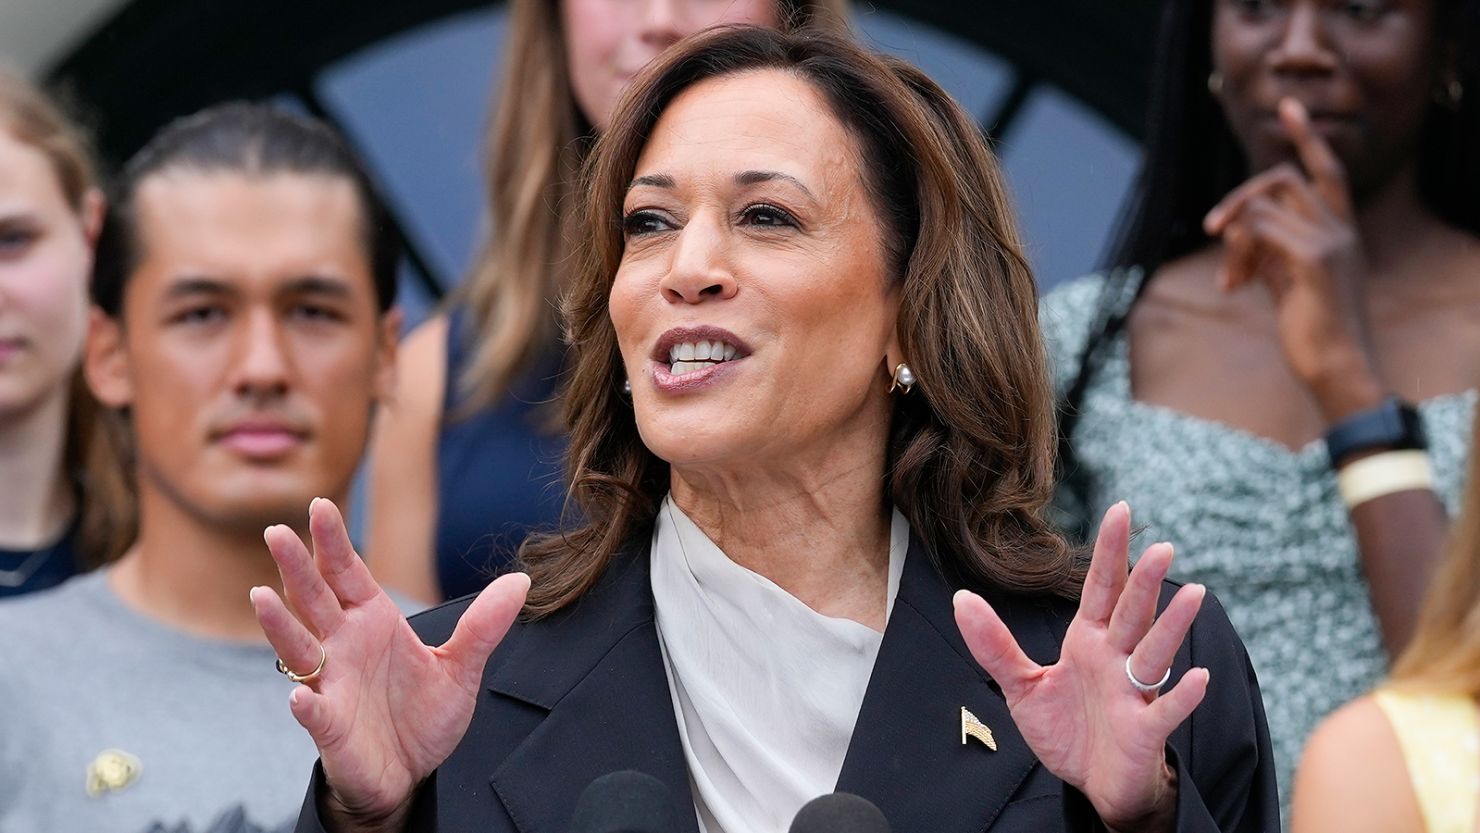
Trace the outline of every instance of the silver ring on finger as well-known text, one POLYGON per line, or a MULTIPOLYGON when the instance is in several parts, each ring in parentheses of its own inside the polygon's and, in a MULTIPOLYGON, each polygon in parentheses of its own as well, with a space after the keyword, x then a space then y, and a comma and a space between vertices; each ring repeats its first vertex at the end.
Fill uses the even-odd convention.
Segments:
POLYGON ((1143 683, 1134 673, 1131 666, 1131 656, 1127 655, 1125 663, 1125 673, 1131 685, 1138 691, 1144 694, 1154 694, 1159 692, 1169 680, 1171 671, 1169 666, 1159 680, 1153 684, 1143 683))

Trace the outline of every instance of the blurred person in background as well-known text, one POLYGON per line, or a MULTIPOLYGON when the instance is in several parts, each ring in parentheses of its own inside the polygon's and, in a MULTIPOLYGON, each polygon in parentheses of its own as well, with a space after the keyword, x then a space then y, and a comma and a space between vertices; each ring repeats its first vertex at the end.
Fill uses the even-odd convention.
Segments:
POLYGON ((1282 786, 1288 787, 1302 743, 1323 715, 1370 688, 1409 638, 1463 477, 1480 363, 1480 86, 1476 4, 1470 0, 1199 0, 1166 4, 1146 161, 1111 272, 1078 281, 1046 297, 1041 314, 1062 401, 1062 523, 1080 530, 1116 499, 1132 501, 1154 540, 1175 540, 1182 551, 1174 578, 1204 583, 1222 598, 1262 679, 1282 786))
POLYGON ((1476 715, 1480 694, 1480 456, 1472 455, 1465 499, 1410 644, 1396 662, 1390 679, 1373 692, 1336 711, 1313 733, 1296 776, 1293 803, 1293 833, 1338 830, 1354 833, 1474 833, 1480 829, 1480 721, 1476 715))
POLYGON ((118 504, 127 494, 108 454, 107 443, 95 404, 81 380, 80 364, 88 312, 88 277, 104 208, 85 141, 54 104, 22 77, 0 70, 0 598, 50 587, 116 554, 115 524, 130 513, 118 504))
POLYGON ((289 686, 271 672, 276 657, 255 625, 248 590, 279 580, 261 539, 263 526, 282 523, 306 533, 305 503, 316 496, 344 496, 367 442, 373 403, 391 389, 398 314, 392 309, 397 253, 365 174, 339 138, 324 125, 257 105, 233 104, 211 109, 168 125, 127 164, 100 241, 93 287, 94 310, 84 358, 87 381, 103 405, 127 416, 139 505, 138 536, 117 563, 0 607, 0 831, 279 831, 293 816, 315 754, 313 745, 282 710, 289 686))
POLYGON ((557 527, 566 495, 559 464, 564 445, 551 401, 563 361, 555 323, 557 299, 570 280, 570 223, 581 207, 573 186, 580 167, 630 78, 668 46, 701 28, 724 23, 843 29, 846 23, 847 0, 513 0, 499 104, 485 148, 489 213, 486 243, 468 279, 447 311, 418 328, 405 341, 397 394, 378 422, 370 456, 367 558, 380 581, 416 599, 432 602, 476 592, 509 563, 528 531, 557 527))

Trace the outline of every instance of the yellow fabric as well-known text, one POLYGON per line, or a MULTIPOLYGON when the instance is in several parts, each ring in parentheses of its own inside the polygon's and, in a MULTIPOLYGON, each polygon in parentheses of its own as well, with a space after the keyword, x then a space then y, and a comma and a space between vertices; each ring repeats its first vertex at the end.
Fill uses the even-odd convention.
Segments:
POLYGON ((1379 689, 1372 695, 1396 733, 1425 825, 1426 833, 1476 833, 1477 805, 1480 801, 1480 723, 1475 702, 1467 696, 1379 689))

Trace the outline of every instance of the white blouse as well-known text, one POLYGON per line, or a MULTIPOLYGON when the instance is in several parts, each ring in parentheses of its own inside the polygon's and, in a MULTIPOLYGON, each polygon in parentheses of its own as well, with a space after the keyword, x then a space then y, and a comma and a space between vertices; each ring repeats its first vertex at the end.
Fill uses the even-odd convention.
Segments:
MULTIPOLYGON (((769 580, 731 561, 668 497, 664 500, 655 525, 651 556, 656 623, 701 829, 705 833, 784 833, 802 804, 834 790, 883 636, 859 622, 821 615, 769 580)), ((909 526, 897 509, 892 515, 886 617, 892 610, 909 541, 909 526)))

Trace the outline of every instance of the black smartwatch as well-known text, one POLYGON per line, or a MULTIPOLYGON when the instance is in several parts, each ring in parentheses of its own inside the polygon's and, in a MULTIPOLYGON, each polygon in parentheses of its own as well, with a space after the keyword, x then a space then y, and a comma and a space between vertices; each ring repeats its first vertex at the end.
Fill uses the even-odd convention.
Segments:
POLYGON ((1354 414, 1333 426, 1324 434, 1331 467, 1338 468, 1341 462, 1351 454, 1376 448, 1399 450, 1423 450, 1427 448, 1427 442, 1419 416, 1414 407, 1393 396, 1389 396, 1374 408, 1354 414))

